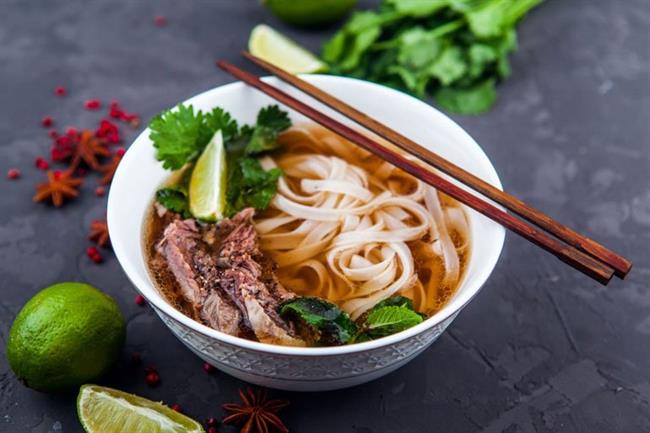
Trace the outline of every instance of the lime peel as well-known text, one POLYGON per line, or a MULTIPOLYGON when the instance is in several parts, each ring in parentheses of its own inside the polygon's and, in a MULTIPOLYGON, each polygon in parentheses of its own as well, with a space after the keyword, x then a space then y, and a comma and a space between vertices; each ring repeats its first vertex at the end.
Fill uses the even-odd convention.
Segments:
POLYGON ((254 55, 294 74, 303 73, 311 73, 324 72, 328 69, 326 64, 319 59, 312 53, 298 44, 267 25, 259 24, 252 31, 249 38, 249 51, 254 55))
POLYGON ((117 433, 125 431, 132 433, 206 433, 200 423, 160 403, 152 401, 136 395, 109 388, 88 384, 81 387, 77 400, 77 410, 79 419, 86 433, 117 433))
POLYGON ((190 211, 194 217, 206 221, 213 222, 223 218, 226 202, 226 179, 227 175, 226 164, 226 153, 221 130, 217 130, 199 158, 194 168, 190 179, 189 190, 189 203, 190 211))

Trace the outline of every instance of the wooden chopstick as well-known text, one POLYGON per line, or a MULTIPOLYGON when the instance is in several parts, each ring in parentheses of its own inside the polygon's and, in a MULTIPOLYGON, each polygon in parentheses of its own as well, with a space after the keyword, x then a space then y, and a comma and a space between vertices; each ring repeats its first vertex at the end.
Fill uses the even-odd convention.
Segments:
POLYGON ((435 153, 423 147, 401 134, 315 86, 286 71, 247 52, 242 52, 244 56, 262 68, 342 114, 405 151, 415 156, 468 186, 525 219, 550 233, 566 243, 588 254, 614 269, 616 277, 624 278, 633 266, 630 261, 591 239, 565 226, 514 196, 502 191, 435 153))
POLYGON ((454 198, 553 254, 566 263, 601 283, 605 285, 611 280, 614 270, 608 266, 579 251, 574 247, 564 244, 531 226, 523 221, 485 201, 445 179, 436 173, 430 168, 408 159, 398 152, 379 143, 302 102, 275 87, 264 82, 254 75, 242 70, 227 62, 221 60, 216 63, 220 68, 249 85, 259 90, 334 132, 349 140, 454 198))

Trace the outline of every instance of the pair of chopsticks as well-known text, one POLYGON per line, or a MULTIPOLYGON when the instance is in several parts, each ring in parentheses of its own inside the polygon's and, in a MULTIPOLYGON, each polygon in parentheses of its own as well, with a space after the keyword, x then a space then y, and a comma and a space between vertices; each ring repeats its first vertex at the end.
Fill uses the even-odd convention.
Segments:
POLYGON ((392 129, 313 85, 286 71, 244 51, 244 56, 265 70, 352 120, 428 165, 419 164, 404 157, 401 153, 385 146, 319 111, 279 89, 264 82, 258 77, 222 60, 216 63, 221 69, 325 127, 418 178, 553 254, 561 260, 604 285, 608 284, 614 275, 623 279, 633 266, 630 261, 592 240, 559 223, 547 215, 509 194, 500 190, 435 153, 423 147, 392 129), (523 218, 517 218, 440 176, 430 166, 436 168, 523 218))

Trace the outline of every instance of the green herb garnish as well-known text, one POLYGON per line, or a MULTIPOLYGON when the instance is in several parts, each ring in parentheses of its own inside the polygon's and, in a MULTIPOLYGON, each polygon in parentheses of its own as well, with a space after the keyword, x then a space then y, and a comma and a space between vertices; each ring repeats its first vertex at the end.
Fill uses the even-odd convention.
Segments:
MULTIPOLYGON (((200 156, 210 139, 220 129, 227 152, 227 188, 226 192, 227 208, 226 213, 228 217, 249 206, 261 210, 266 209, 277 190, 277 180, 283 174, 279 168, 264 171, 256 157, 278 148, 277 136, 292 125, 287 113, 275 105, 264 107, 258 113, 256 124, 252 126, 246 125, 239 126, 229 113, 221 108, 216 108, 209 112, 194 111, 194 107, 181 104, 174 110, 169 110, 154 118, 150 125, 150 137, 156 149, 156 155, 166 169, 177 170, 194 161, 200 156)), ((162 205, 175 212, 183 213, 184 217, 189 217, 186 191, 181 188, 163 188, 157 194, 157 199, 162 205)))
POLYGON ((162 205, 168 209, 179 214, 184 218, 189 218, 190 216, 187 192, 183 189, 178 187, 167 187, 159 189, 156 193, 156 200, 162 205))
POLYGON ((256 125, 250 132, 250 137, 245 149, 246 155, 256 155, 268 151, 278 149, 277 136, 292 125, 287 113, 283 111, 276 105, 272 105, 261 109, 258 114, 256 125))
POLYGON ((275 196, 277 189, 277 181, 283 172, 278 168, 273 168, 267 171, 262 168, 258 160, 250 157, 228 159, 229 168, 228 185, 226 193, 226 216, 230 217, 243 209, 247 207, 251 207, 262 210, 267 208, 271 200, 275 196))
POLYGON ((302 297, 287 302, 281 305, 279 312, 282 317, 295 323, 302 337, 307 341, 315 345, 326 346, 346 344, 357 333, 357 327, 347 314, 336 305, 316 297, 302 297))
POLYGON ((482 113, 492 106, 496 98, 495 85, 498 80, 506 78, 510 72, 508 55, 517 48, 515 26, 525 14, 543 0, 385 0, 379 11, 362 11, 355 13, 339 32, 334 35, 323 47, 322 57, 330 65, 333 72, 371 80, 406 90, 421 97, 433 96, 438 104, 449 111, 468 114, 482 113))
POLYGON ((376 305, 358 320, 359 330, 354 338, 354 342, 363 342, 393 334, 405 330, 420 323, 427 317, 415 311, 411 300, 402 296, 393 296, 381 302, 376 305))

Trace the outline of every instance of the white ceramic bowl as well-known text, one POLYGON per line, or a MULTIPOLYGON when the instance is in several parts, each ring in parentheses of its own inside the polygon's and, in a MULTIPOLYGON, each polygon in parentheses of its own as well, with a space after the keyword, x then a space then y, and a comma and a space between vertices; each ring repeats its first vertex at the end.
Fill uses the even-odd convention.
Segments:
MULTIPOLYGON (((380 377, 407 363, 436 340, 464 306, 476 295, 491 273, 499 257, 504 241, 504 228, 473 212, 469 212, 473 248, 469 265, 462 285, 444 308, 421 324, 399 333, 373 341, 340 347, 302 348, 276 346, 245 340, 219 332, 193 320, 176 310, 157 292, 147 271, 142 248, 143 221, 156 190, 169 174, 154 157, 154 150, 149 137, 149 130, 145 130, 134 142, 122 160, 113 181, 108 202, 108 222, 113 248, 122 267, 136 288, 147 300, 162 320, 181 341, 200 357, 226 373, 255 384, 287 390, 316 391, 338 389, 363 383, 380 377)), ((392 127, 500 188, 500 181, 488 158, 474 140, 454 122, 432 107, 410 96, 382 86, 354 79, 331 76, 307 75, 305 79, 392 127)), ((276 102, 265 95, 241 83, 233 83, 204 92, 184 102, 198 109, 209 110, 218 105, 232 113, 237 120, 253 124, 259 107, 276 102)), ((309 98, 274 78, 265 78, 268 82, 304 100, 309 98)), ((313 105, 341 120, 345 119, 312 100, 313 105)), ((293 121, 307 121, 302 116, 292 112, 293 121)))

